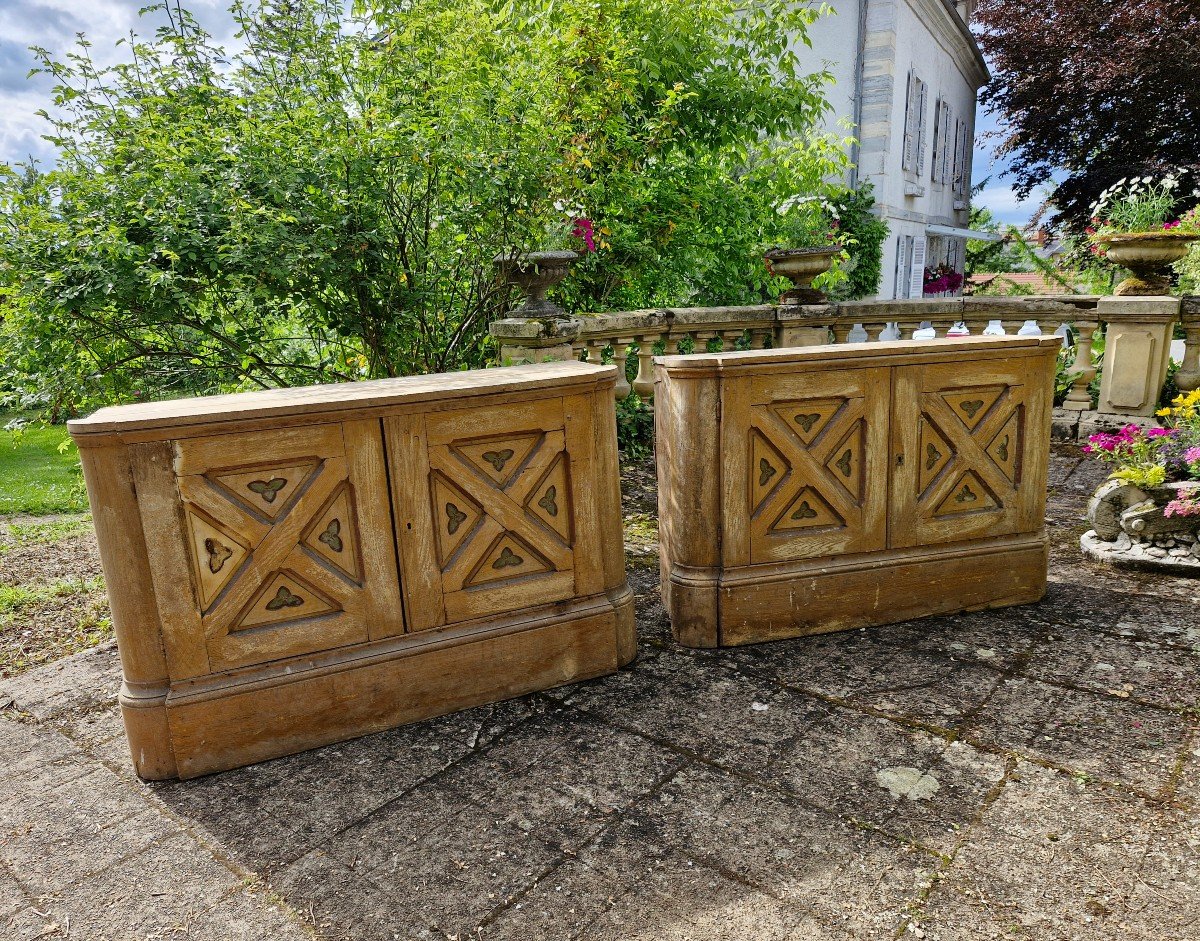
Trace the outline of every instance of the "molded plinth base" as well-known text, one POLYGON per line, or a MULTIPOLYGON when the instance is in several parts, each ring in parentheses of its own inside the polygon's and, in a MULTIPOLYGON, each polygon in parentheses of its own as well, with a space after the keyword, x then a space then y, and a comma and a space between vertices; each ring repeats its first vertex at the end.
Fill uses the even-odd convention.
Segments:
POLYGON ((1044 596, 1047 579, 1048 543, 1044 532, 858 555, 822 560, 747 566, 723 571, 671 568, 669 602, 674 634, 681 644, 700 647, 733 646, 898 622, 926 616, 1036 602, 1044 596))
POLYGON ((299 665, 257 667, 175 684, 152 718, 147 709, 124 710, 138 774, 147 779, 191 778, 297 752, 448 713, 610 673, 629 661, 635 653, 632 594, 624 590, 530 613, 524 617, 415 633, 377 643, 327 652, 299 665))

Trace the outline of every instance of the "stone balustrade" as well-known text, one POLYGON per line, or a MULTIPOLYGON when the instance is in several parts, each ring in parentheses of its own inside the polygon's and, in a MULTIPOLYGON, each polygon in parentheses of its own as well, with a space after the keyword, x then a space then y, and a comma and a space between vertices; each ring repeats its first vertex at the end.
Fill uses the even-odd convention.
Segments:
POLYGON ((1054 420, 1060 437, 1078 437, 1133 421, 1151 422, 1166 377, 1173 329, 1181 321, 1186 334, 1186 351, 1175 381, 1183 390, 1200 387, 1200 298, 1043 295, 1019 297, 979 297, 845 302, 810 305, 766 305, 700 308, 666 308, 544 319, 502 319, 490 327, 504 364, 569 359, 616 363, 620 368, 636 356, 637 368, 632 383, 621 368, 616 394, 619 398, 635 393, 649 404, 653 394, 652 356, 661 354, 932 338, 960 334, 1055 334, 1063 338, 1068 368, 1076 377, 1054 420), (1098 372, 1093 364, 1093 348, 1099 335, 1105 338, 1102 378, 1098 405, 1094 408, 1089 387, 1098 372))

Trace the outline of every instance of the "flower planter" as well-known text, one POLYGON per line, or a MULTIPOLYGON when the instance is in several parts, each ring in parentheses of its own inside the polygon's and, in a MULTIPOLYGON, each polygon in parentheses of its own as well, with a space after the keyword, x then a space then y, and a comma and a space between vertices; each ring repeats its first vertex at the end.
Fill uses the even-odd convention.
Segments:
POLYGON ((525 299, 522 305, 512 311, 510 316, 528 318, 558 318, 566 316, 566 312, 546 297, 548 290, 562 282, 568 274, 572 265, 579 257, 576 252, 563 250, 535 252, 515 255, 499 254, 493 260, 499 279, 504 283, 516 286, 523 294, 525 299))
POLYGON ((1085 555, 1093 559, 1133 568, 1156 569, 1200 576, 1200 516, 1167 515, 1165 511, 1169 503, 1190 492, 1200 492, 1200 482, 1171 483, 1151 488, 1140 488, 1114 479, 1101 485, 1090 500, 1087 517, 1093 527, 1081 537, 1081 547, 1085 555))
POLYGON ((787 278, 792 281, 793 287, 781 295, 779 302, 784 305, 815 304, 826 302, 826 295, 811 286, 814 279, 832 268, 833 260, 843 250, 837 246, 786 249, 771 249, 764 254, 769 273, 787 278))
POLYGON ((1108 259, 1128 269, 1132 274, 1116 287, 1114 293, 1121 296, 1154 295, 1170 294, 1168 267, 1186 255, 1192 242, 1200 236, 1167 231, 1150 233, 1118 233, 1097 238, 1097 243, 1104 247, 1108 259))

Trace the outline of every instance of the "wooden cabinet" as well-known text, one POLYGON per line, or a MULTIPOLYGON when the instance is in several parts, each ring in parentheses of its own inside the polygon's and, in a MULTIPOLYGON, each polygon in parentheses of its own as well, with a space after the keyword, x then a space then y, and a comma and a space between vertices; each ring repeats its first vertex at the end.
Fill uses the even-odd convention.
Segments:
POLYGON ((1056 339, 1004 337, 833 346, 743 353, 666 357, 656 360, 656 424, 664 595, 678 640, 694 646, 728 645, 897 621, 922 615, 1037 600, 1044 592, 1047 544, 1043 524, 1056 339))
POLYGON ((145 777, 193 776, 613 670, 634 653, 632 598, 625 584, 612 393, 616 370, 580 363, 562 363, 104 409, 70 426, 82 454, 125 674, 121 700, 137 770, 145 777))

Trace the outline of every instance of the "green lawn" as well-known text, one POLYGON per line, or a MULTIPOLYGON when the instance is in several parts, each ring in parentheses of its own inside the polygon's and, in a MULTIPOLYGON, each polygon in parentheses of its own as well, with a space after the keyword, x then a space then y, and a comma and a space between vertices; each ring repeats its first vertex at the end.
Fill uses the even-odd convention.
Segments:
POLYGON ((87 502, 76 449, 70 441, 65 426, 49 426, 30 424, 17 433, 3 429, 16 416, 12 413, 0 413, 0 515, 25 514, 79 513, 87 511, 87 502))

